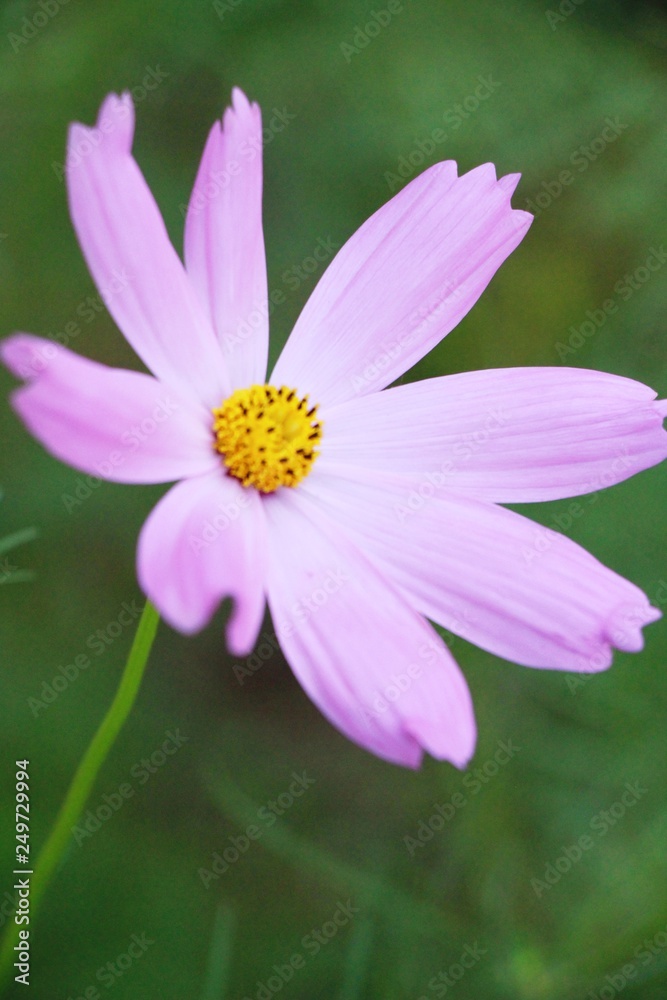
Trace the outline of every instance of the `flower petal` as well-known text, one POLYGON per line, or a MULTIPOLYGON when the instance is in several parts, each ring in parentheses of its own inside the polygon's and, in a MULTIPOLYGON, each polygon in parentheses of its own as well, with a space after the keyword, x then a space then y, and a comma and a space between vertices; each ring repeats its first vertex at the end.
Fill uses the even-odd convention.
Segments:
POLYGON ((475 726, 470 696, 465 681, 441 639, 421 617, 413 612, 382 574, 378 573, 351 541, 300 492, 282 490, 266 499, 269 534, 268 597, 277 637, 299 681, 326 717, 349 738, 386 760, 412 767, 420 765, 421 748, 462 768, 474 752, 475 726))
POLYGON ((341 249, 318 284, 298 320, 272 375, 272 382, 293 386, 310 394, 312 401, 329 405, 382 389, 410 368, 453 329, 475 303, 503 261, 521 241, 533 218, 528 213, 512 209, 506 183, 497 181, 492 164, 483 165, 458 178, 454 161, 446 161, 427 169, 366 221, 341 249))
POLYGON ((662 426, 665 403, 655 402, 655 391, 638 382, 602 372, 563 368, 520 368, 468 372, 399 386, 349 402, 322 414, 327 442, 318 463, 343 462, 388 472, 417 474, 423 483, 442 485, 457 492, 495 502, 516 503, 556 499, 592 492, 623 480, 667 458, 667 435, 662 426))
POLYGON ((246 490, 232 477, 217 472, 184 481, 173 487, 156 505, 142 528, 138 546, 138 575, 141 586, 170 625, 184 633, 194 633, 205 626, 224 597, 233 597, 234 607, 227 631, 228 646, 233 655, 246 655, 252 650, 261 626, 265 603, 266 523, 259 494, 253 490, 246 490))
POLYGON ((13 405, 31 432, 57 458, 87 473, 117 482, 136 483, 168 482, 215 468, 220 462, 212 447, 211 416, 204 407, 149 375, 108 367, 80 356, 51 341, 25 334, 17 334, 2 343, 0 357, 17 377, 28 379, 30 383, 13 394, 13 405))
POLYGON ((102 105, 95 128, 72 124, 69 135, 66 174, 71 216, 84 255, 102 298, 123 334, 154 375, 213 406, 218 404, 229 387, 215 334, 167 234, 161 215, 131 152, 134 127, 134 109, 128 92, 121 97, 111 94, 102 105))
POLYGON ((262 136, 261 113, 257 104, 250 104, 243 92, 236 88, 232 92, 233 106, 225 111, 223 126, 217 121, 209 135, 188 208, 185 227, 185 258, 187 270, 217 334, 229 373, 232 389, 265 382, 268 352, 268 292, 262 220, 262 136))
POLYGON ((641 590, 603 565, 573 541, 518 514, 489 503, 430 490, 420 497, 409 477, 395 477, 355 467, 340 467, 337 473, 315 469, 301 486, 369 555, 419 612, 455 633, 493 653, 526 666, 589 672, 605 668, 612 660, 612 645, 630 652, 643 648, 642 626, 660 617, 641 590))

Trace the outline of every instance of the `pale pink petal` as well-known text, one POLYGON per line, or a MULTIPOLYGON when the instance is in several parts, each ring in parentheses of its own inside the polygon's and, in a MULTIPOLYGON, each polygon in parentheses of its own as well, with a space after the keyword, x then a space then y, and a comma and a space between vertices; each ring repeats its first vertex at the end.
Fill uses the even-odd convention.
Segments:
POLYGON ((318 462, 320 467, 339 462, 359 464, 362 468, 418 475, 418 484, 437 485, 471 496, 498 502, 515 503, 556 499, 592 492, 621 481, 663 460, 667 455, 667 433, 663 430, 664 403, 655 401, 656 392, 639 382, 606 373, 581 369, 531 367, 469 372, 402 385, 322 411, 326 445, 318 462))
POLYGON ((341 466, 336 474, 315 468, 300 488, 358 542, 419 612, 469 641, 507 659, 528 666, 581 671, 600 670, 611 664, 613 646, 629 652, 642 649, 642 626, 660 617, 641 590, 608 568, 568 538, 499 506, 450 494, 437 495, 433 488, 418 493, 409 478, 341 466))
POLYGON ((84 255, 102 298, 123 334, 154 375, 203 400, 209 406, 218 405, 229 386, 216 336, 167 234, 160 212, 131 152, 134 127, 134 110, 129 93, 122 96, 110 95, 102 105, 95 128, 75 124, 70 127, 66 167, 66 174, 71 216, 84 255))
POLYGON ((29 384, 12 394, 13 405, 32 434, 56 457, 82 471, 112 481, 132 483, 167 482, 204 472, 221 464, 212 446, 211 414, 203 406, 149 375, 108 367, 82 357, 51 341, 26 334, 18 334, 3 342, 0 348, 0 357, 16 376, 27 380, 29 384))
POLYGON ((175 486, 163 497, 150 514, 141 531, 138 547, 138 576, 142 588, 170 625, 183 633, 194 633, 206 625, 224 597, 233 597, 234 606, 227 632, 228 647, 234 655, 246 655, 252 650, 261 626, 265 603, 266 523, 259 494, 255 490, 243 488, 237 480, 220 472, 183 481, 175 486))
POLYGON ((188 207, 185 229, 185 260, 188 273, 209 315, 222 349, 232 388, 265 382, 268 351, 268 295, 262 219, 262 129, 260 109, 236 87, 233 91, 233 107, 225 111, 223 126, 217 121, 209 135, 188 207))
POLYGON ((321 279, 302 312, 272 375, 272 383, 290 385, 310 394, 312 401, 329 405, 382 389, 410 368, 453 329, 479 298, 495 272, 524 236, 533 218, 528 213, 512 209, 506 183, 498 182, 492 164, 485 164, 458 179, 455 162, 445 161, 426 170, 373 215, 343 246, 321 279))
POLYGON ((277 637, 300 683, 325 716, 346 736, 384 759, 414 768, 420 764, 422 748, 435 757, 449 760, 462 768, 474 750, 475 726, 470 696, 465 681, 441 639, 423 619, 412 610, 387 579, 373 567, 343 532, 299 491, 281 490, 265 499, 269 529, 268 598, 277 637))

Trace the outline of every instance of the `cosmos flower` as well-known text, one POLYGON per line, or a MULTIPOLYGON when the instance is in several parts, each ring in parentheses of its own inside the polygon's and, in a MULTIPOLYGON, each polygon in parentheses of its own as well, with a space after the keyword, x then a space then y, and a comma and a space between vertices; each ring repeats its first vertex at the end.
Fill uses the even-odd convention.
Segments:
POLYGON ((138 541, 138 576, 143 589, 172 627, 189 634, 204 627, 223 598, 233 598, 227 645, 238 656, 252 651, 268 601, 280 646, 304 689, 328 719, 351 739, 389 761, 416 768, 425 752, 464 767, 475 747, 475 723, 468 686, 432 621, 497 655, 527 666, 590 672, 608 667, 614 647, 634 651, 642 648, 642 626, 660 616, 642 592, 567 538, 499 505, 583 495, 658 463, 667 453, 662 421, 666 411, 651 389, 627 378, 571 368, 496 369, 458 374, 387 388, 457 325, 525 234, 533 218, 509 203, 519 175, 497 178, 490 163, 459 176, 452 160, 427 169, 374 214, 339 251, 315 288, 267 382, 268 296, 261 212, 261 112, 236 89, 231 107, 209 135, 186 216, 184 266, 169 241, 160 213, 131 153, 135 117, 129 94, 107 97, 94 130, 75 123, 70 131, 66 174, 72 220, 88 265, 112 316, 151 374, 108 368, 43 339, 20 333, 3 343, 3 362, 28 384, 14 393, 13 404, 31 432, 58 458, 87 473, 123 483, 175 483, 149 515, 138 541))

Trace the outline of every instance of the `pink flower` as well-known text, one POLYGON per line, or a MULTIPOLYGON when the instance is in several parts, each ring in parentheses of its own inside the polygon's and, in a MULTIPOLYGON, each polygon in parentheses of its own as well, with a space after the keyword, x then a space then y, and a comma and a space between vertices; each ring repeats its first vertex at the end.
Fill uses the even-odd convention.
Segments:
POLYGON ((660 616, 641 591, 566 538, 498 505, 588 494, 655 464, 667 455, 663 403, 643 384, 605 373, 565 368, 506 369, 470 372, 384 389, 417 362, 460 321, 525 234, 533 218, 509 203, 519 175, 497 179, 492 164, 482 165, 459 178, 453 161, 433 165, 376 212, 341 249, 312 293, 267 384, 268 300, 261 213, 261 111, 235 89, 232 106, 208 137, 185 223, 185 267, 170 243, 159 212, 131 153, 134 119, 130 95, 107 97, 95 129, 72 125, 66 171, 72 219, 91 273, 114 319, 152 374, 110 369, 40 338, 18 333, 3 344, 3 361, 29 384, 15 392, 13 404, 31 432, 57 457, 90 474, 118 482, 149 483, 178 481, 151 512, 138 540, 138 573, 142 588, 172 626, 188 634, 203 628, 224 596, 234 599, 227 644, 239 656, 254 648, 267 598, 278 639, 300 683, 329 720, 351 739, 391 762, 417 767, 424 751, 463 767, 474 750, 475 726, 470 694, 459 668, 427 618, 498 655, 528 666, 579 671, 600 671, 611 663, 612 649, 641 650, 641 627, 660 616))

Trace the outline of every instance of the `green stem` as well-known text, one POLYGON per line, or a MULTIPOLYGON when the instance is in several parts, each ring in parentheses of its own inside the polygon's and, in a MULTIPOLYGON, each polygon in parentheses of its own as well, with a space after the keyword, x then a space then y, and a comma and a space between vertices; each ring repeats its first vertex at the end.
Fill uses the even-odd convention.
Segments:
MULTIPOLYGON (((144 607, 126 665, 115 697, 78 767, 52 830, 39 856, 30 879, 30 924, 32 925, 40 902, 68 844, 73 827, 79 819, 98 774, 131 710, 136 698, 159 623, 159 614, 148 600, 144 607)), ((5 986, 16 959, 14 948, 19 939, 19 927, 13 920, 7 929, 0 953, 0 988, 5 986)))

